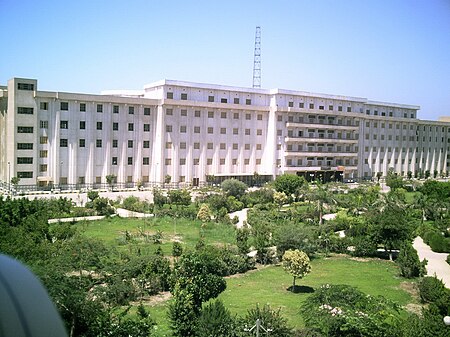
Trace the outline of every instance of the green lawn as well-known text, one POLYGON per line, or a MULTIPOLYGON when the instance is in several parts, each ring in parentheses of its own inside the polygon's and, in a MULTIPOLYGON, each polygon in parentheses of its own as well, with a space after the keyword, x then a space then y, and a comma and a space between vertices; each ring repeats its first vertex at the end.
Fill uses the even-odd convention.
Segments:
POLYGON ((109 246, 124 250, 138 247, 145 250, 154 250, 158 247, 151 240, 146 242, 143 237, 139 234, 140 230, 150 235, 154 234, 158 231, 162 231, 163 237, 161 246, 165 255, 171 255, 172 249, 172 243, 175 239, 180 240, 184 247, 192 248, 199 241, 201 231, 207 244, 212 244, 216 245, 221 244, 235 244, 235 235, 233 226, 219 223, 210 223, 201 228, 201 222, 198 220, 188 220, 181 218, 176 219, 167 217, 143 219, 135 219, 115 217, 98 221, 84 222, 77 223, 77 227, 88 237, 99 239, 109 246), (128 244, 125 244, 125 234, 126 230, 131 235, 132 239, 128 244))

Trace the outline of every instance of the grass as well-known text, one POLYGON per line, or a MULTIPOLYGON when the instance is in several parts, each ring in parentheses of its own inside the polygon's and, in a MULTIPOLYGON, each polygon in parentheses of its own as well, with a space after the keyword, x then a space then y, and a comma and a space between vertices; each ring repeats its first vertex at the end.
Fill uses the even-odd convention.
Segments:
POLYGON ((120 250, 139 249, 154 251, 159 245, 154 244, 151 239, 146 241, 143 236, 139 234, 141 230, 149 235, 153 235, 160 231, 163 238, 160 246, 166 255, 171 255, 173 241, 178 240, 181 242, 184 248, 193 248, 200 238, 200 233, 202 233, 206 243, 214 245, 235 244, 235 231, 233 226, 220 223, 209 223, 203 226, 199 220, 189 220, 181 218, 176 219, 167 217, 145 219, 135 219, 115 217, 98 221, 81 222, 76 225, 86 236, 98 239, 104 242, 107 246, 116 247, 120 250), (128 243, 125 239, 125 232, 130 233, 131 239, 128 243))

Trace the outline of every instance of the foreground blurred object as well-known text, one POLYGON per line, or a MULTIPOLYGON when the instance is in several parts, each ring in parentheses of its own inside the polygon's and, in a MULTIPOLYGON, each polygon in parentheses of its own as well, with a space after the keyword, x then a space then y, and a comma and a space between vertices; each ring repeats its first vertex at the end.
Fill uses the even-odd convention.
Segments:
POLYGON ((64 326, 56 309, 50 299, 46 291, 38 279, 25 267, 19 262, 4 255, 0 255, 0 336, 9 337, 38 337, 67 336, 64 326))

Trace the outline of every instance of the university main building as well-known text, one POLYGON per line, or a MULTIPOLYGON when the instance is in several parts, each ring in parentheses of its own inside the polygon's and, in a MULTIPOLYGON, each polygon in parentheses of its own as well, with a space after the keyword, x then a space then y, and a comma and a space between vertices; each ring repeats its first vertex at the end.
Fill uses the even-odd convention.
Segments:
POLYGON ((20 177, 20 184, 43 187, 57 185, 61 188, 95 187, 106 183, 106 176, 115 175, 118 184, 134 184, 138 182, 148 185, 169 180, 173 183, 196 185, 209 181, 219 182, 227 177, 235 177, 247 182, 254 178, 269 180, 283 173, 299 174, 308 179, 343 180, 371 179, 380 171, 384 176, 391 167, 400 175, 445 174, 450 168, 450 122, 417 120, 418 106, 371 101, 364 98, 318 94, 308 92, 276 89, 266 90, 165 80, 147 85, 141 91, 105 91, 101 95, 44 91, 38 90, 37 79, 12 78, 5 87, 0 85, 0 182, 8 182, 13 177, 20 177))

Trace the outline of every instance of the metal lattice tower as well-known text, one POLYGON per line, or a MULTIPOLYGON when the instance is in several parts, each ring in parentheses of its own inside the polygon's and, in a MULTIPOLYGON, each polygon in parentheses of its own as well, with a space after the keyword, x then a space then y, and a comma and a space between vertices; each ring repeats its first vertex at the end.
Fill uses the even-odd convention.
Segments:
POLYGON ((258 25, 256 28, 255 41, 254 57, 253 76, 253 88, 261 88, 261 29, 258 25))

